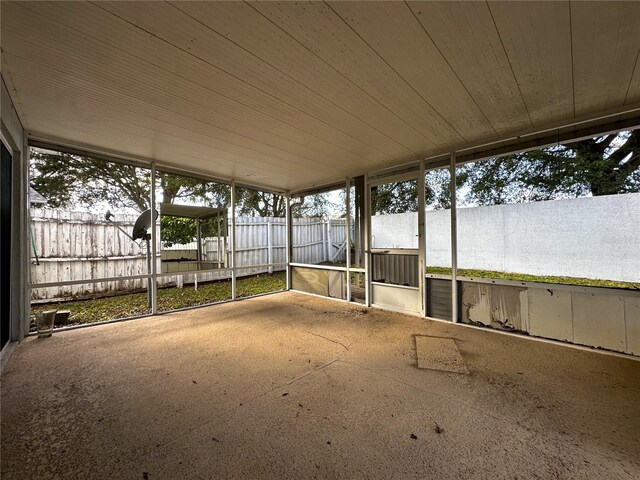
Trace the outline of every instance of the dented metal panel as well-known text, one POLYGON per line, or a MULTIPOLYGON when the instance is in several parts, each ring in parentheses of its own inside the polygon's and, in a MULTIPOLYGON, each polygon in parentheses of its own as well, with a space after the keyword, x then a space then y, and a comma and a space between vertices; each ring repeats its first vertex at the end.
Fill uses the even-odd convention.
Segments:
POLYGON ((524 331, 528 330, 528 301, 526 288, 470 282, 464 281, 462 285, 462 321, 466 323, 478 323, 498 329, 524 331))
POLYGON ((488 284, 469 282, 461 282, 462 287, 461 290, 462 305, 461 314, 461 319, 463 323, 468 323, 475 324, 479 323, 487 326, 491 326, 490 285, 488 284))
POLYGON ((491 285, 491 321, 494 326, 499 325, 500 328, 508 330, 528 331, 528 306, 527 289, 525 288, 496 285, 491 285))

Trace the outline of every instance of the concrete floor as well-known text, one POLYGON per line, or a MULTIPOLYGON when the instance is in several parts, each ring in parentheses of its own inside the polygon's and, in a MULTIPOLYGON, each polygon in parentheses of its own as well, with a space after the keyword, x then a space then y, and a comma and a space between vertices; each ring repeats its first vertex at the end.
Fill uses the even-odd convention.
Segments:
POLYGON ((285 293, 152 318, 59 333, 46 340, 30 338, 18 346, 2 377, 2 479, 63 479, 356 478, 540 478, 639 479, 640 471, 640 362, 623 358, 374 310, 364 311, 358 307, 294 293, 285 293), (415 334, 454 337, 469 375, 416 368, 415 334))

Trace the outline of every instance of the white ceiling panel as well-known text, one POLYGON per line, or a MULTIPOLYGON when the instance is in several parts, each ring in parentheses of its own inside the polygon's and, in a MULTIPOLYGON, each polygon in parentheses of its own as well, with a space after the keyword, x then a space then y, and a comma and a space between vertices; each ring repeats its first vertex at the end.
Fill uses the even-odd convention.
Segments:
POLYGON ((571 23, 573 48, 574 95, 577 115, 586 114, 603 109, 612 104, 618 105, 628 100, 637 102, 640 98, 626 98, 631 86, 631 81, 634 70, 638 68, 637 61, 631 58, 634 50, 637 54, 640 43, 640 2, 571 2, 571 23))
POLYGON ((30 135, 156 161, 170 165, 288 191, 338 181, 350 176, 513 136, 524 130, 535 130, 640 105, 640 2, 259 2, 2 2, 1 7, 2 74, 23 124, 30 135))
POLYGON ((534 126, 543 125, 552 121, 574 116, 571 32, 571 10, 568 2, 552 2, 529 1, 517 4, 521 15, 513 16, 512 2, 490 2, 489 8, 502 42, 531 120, 534 126))

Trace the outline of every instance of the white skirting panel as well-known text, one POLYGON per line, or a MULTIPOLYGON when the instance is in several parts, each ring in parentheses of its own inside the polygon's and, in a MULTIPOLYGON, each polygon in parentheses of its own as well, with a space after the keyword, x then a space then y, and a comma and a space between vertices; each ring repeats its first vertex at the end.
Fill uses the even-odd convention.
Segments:
POLYGON ((372 283, 372 304, 373 306, 409 314, 417 315, 421 315, 421 306, 420 293, 418 288, 387 284, 372 283))

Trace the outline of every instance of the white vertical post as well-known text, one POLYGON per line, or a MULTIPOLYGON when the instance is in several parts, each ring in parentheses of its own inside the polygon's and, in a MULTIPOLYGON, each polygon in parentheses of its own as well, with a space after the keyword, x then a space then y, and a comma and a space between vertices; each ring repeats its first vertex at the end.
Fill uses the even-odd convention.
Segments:
POLYGON ((273 272, 273 224, 270 220, 267 224, 267 244, 268 248, 267 253, 268 257, 267 258, 267 262, 269 265, 268 270, 271 275, 273 272))
POLYGON ((426 303, 426 283, 425 278, 426 270, 425 266, 426 258, 425 214, 425 164, 423 159, 420 162, 419 174, 417 183, 418 191, 418 246, 419 252, 418 256, 419 268, 419 290, 421 298, 421 312, 422 316, 426 316, 427 312, 426 303))
POLYGON ((151 278, 147 280, 147 287, 151 292, 151 312, 154 316, 157 312, 157 233, 159 218, 155 218, 156 206, 156 171, 155 162, 152 162, 151 167, 151 175, 150 208, 151 222, 152 226, 151 231, 151 278))
POLYGON ((223 243, 222 246, 221 253, 224 257, 224 267, 225 269, 229 267, 229 264, 227 250, 229 242, 228 241, 229 232, 228 223, 228 212, 223 221, 223 235, 222 239, 223 243))
POLYGON ((326 222, 322 222, 321 225, 321 252, 320 256, 321 260, 319 261, 324 261, 328 260, 327 248, 326 235, 326 222))
POLYGON ((221 260, 224 250, 221 249, 221 243, 220 241, 222 237, 221 234, 221 227, 222 229, 221 221, 220 210, 217 215, 217 226, 216 249, 216 257, 219 270, 222 266, 221 260))
MULTIPOLYGON (((198 217, 197 222, 197 269, 199 270, 201 269, 202 253, 202 232, 201 221, 198 217)), ((196 284, 197 286, 197 281, 196 284)))
POLYGON ((291 291, 292 285, 291 271, 292 251, 292 214, 291 212, 290 197, 288 193, 286 196, 286 232, 285 236, 286 256, 286 289, 291 291))
POLYGON ((232 181, 231 186, 231 256, 232 278, 232 300, 235 300, 237 292, 236 289, 237 272, 236 267, 236 198, 236 192, 235 181, 232 181))
POLYGON ((458 322, 458 306, 457 261, 457 221, 456 198, 456 155, 453 151, 450 156, 450 176, 451 220, 451 255, 452 277, 451 291, 452 301, 452 322, 454 323, 458 322))
POLYGON ((14 193, 13 199, 20 210, 19 215, 22 222, 16 222, 22 231, 17 232, 16 243, 23 239, 27 240, 18 251, 17 263, 19 267, 15 269, 20 284, 20 288, 16 297, 16 313, 17 321, 13 322, 17 328, 11 331, 11 339, 15 341, 21 341, 29 330, 30 318, 30 290, 29 286, 31 282, 30 261, 31 237, 30 187, 29 171, 30 161, 30 148, 25 134, 19 162, 19 188, 14 193))
POLYGON ((329 261, 331 260, 332 249, 331 234, 331 221, 329 218, 326 223, 326 228, 327 232, 326 237, 326 247, 327 253, 326 260, 329 261))
MULTIPOLYGON (((359 196, 357 190, 357 181, 354 180, 354 195, 355 193, 354 202, 354 255, 355 265, 358 269, 362 267, 362 263, 363 245, 362 240, 361 217, 360 219, 361 214, 358 201, 359 196)), ((359 288, 361 276, 360 272, 356 272, 356 284, 359 288)))
POLYGON ((345 182, 346 194, 346 206, 345 229, 345 247, 346 269, 346 297, 347 301, 351 301, 351 284, 350 275, 351 261, 350 254, 351 246, 350 224, 351 226, 350 205, 350 181, 348 177, 345 182))
POLYGON ((363 214, 364 218, 363 227, 364 232, 363 233, 364 243, 363 247, 365 264, 365 306, 370 307, 372 303, 371 287, 372 265, 370 248, 371 230, 371 194, 368 179, 368 175, 365 175, 364 196, 364 210, 363 214))

